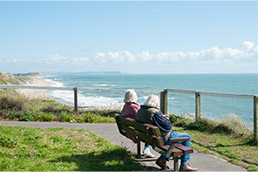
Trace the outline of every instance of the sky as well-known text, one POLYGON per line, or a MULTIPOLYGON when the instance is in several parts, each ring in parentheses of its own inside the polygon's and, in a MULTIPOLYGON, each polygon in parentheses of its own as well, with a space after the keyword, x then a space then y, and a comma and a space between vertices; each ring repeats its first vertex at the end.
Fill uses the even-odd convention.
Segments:
POLYGON ((0 1, 0 72, 20 73, 35 72, 73 72, 96 71, 121 71, 125 73, 142 74, 167 74, 190 73, 258 73, 258 1, 0 1))

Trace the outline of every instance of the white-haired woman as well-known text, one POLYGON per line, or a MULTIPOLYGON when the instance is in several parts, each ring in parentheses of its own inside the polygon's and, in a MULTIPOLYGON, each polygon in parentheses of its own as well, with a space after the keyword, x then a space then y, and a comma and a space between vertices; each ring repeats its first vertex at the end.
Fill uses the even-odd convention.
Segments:
MULTIPOLYGON (((129 117, 135 119, 135 115, 140 108, 140 105, 136 103, 137 101, 137 96, 136 92, 132 89, 130 89, 126 91, 124 99, 124 103, 125 103, 123 107, 121 115, 125 117, 129 117)), ((150 157, 152 158, 156 156, 152 154, 151 154, 150 150, 151 146, 147 144, 145 144, 145 147, 143 151, 143 155, 146 157, 150 157)), ((131 134, 126 132, 126 137, 130 139, 135 143, 140 143, 140 142, 139 138, 131 134)))

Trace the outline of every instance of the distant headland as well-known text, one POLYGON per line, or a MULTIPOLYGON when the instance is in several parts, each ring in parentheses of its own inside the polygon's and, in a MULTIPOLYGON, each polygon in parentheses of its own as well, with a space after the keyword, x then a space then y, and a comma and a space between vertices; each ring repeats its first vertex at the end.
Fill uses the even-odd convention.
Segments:
POLYGON ((22 77, 41 77, 52 76, 49 74, 38 72, 30 72, 28 73, 22 73, 12 74, 13 76, 22 77))
POLYGON ((124 73, 121 71, 85 71, 83 72, 47 72, 50 73, 52 75, 119 75, 124 73))

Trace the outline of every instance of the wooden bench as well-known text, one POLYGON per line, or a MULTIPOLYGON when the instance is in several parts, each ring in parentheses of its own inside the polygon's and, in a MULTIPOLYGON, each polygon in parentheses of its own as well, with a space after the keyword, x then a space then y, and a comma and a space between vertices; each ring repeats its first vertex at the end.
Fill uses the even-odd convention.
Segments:
MULTIPOLYGON (((135 120, 131 118, 126 118, 118 114, 115 117, 118 128, 120 133, 125 136, 125 132, 131 133, 132 134, 136 136, 143 142, 152 146, 153 150, 166 157, 166 158, 173 157, 174 161, 174 171, 178 171, 178 159, 183 155, 193 153, 193 149, 187 147, 177 143, 180 141, 185 141, 190 139, 188 137, 178 138, 171 138, 169 139, 172 144, 170 145, 165 145, 159 129, 158 127, 150 124, 144 123, 140 123, 135 120)), ((141 157, 140 143, 138 143, 137 146, 137 157, 141 157)))

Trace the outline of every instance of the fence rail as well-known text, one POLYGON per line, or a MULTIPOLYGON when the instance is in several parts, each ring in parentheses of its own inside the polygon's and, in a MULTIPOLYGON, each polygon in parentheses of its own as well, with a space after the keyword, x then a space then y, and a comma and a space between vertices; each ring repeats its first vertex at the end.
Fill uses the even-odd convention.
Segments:
MULTIPOLYGON (((224 93, 210 92, 186 90, 172 89, 166 89, 160 92, 158 91, 150 91, 136 90, 138 97, 138 102, 136 103, 142 104, 150 94, 160 95, 160 108, 163 113, 168 114, 178 114, 178 111, 185 111, 187 115, 193 113, 196 123, 200 120, 201 116, 205 116, 209 113, 213 116, 222 115, 232 111, 232 113, 238 113, 241 118, 247 119, 247 123, 251 123, 251 130, 253 130, 254 137, 257 141, 258 137, 258 95, 224 93), (221 109, 222 106, 227 106, 228 110, 221 109), (218 115, 214 114, 218 113, 218 115)), ((45 90, 45 94, 48 98, 56 100, 62 103, 68 104, 74 107, 74 113, 77 114, 79 108, 88 108, 94 106, 103 106, 103 104, 108 103, 107 108, 112 108, 117 105, 119 105, 115 108, 121 108, 123 104, 123 98, 126 90, 102 89, 96 89, 76 87, 53 87, 31 86, 9 85, 0 85, 0 89, 6 89, 8 88, 18 90, 45 90), (64 96, 68 96, 65 99, 64 96)))
MULTIPOLYGON (((201 97, 208 96, 225 98, 238 99, 238 100, 241 99, 251 100, 253 102, 248 104, 250 105, 248 106, 253 106, 252 114, 253 122, 253 129, 254 139, 257 140, 258 138, 258 95, 241 94, 225 93, 210 92, 196 91, 187 90, 169 89, 165 89, 165 90, 161 92, 161 105, 162 105, 161 109, 166 115, 168 112, 168 106, 169 108, 168 101, 168 94, 170 93, 174 93, 187 94, 194 95, 195 109, 195 121, 198 123, 200 120, 202 112, 201 97)), ((247 117, 247 114, 245 114, 244 113, 245 117, 247 117)), ((173 103, 170 105, 173 106, 173 103)), ((250 114, 250 113, 248 114, 249 116, 250 114)))

